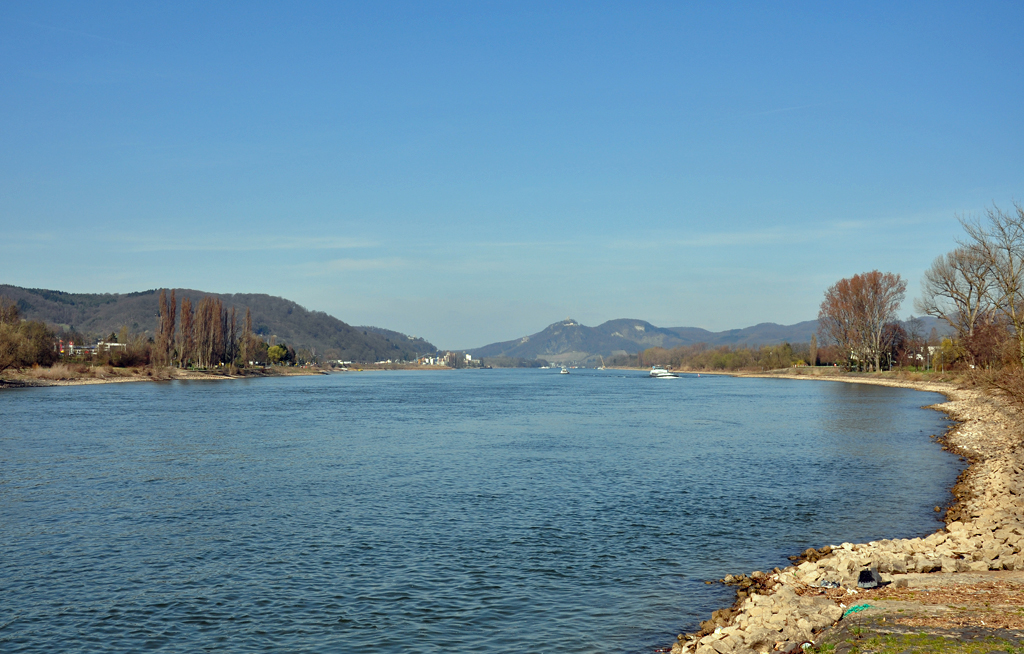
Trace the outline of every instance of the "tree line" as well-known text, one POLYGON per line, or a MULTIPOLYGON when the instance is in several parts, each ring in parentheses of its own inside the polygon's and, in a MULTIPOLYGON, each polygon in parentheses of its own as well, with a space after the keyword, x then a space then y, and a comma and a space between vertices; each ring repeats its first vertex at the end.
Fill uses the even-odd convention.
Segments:
POLYGON ((170 296, 162 289, 158 298, 159 320, 152 351, 153 365, 202 368, 206 369, 225 364, 245 366, 251 363, 262 364, 272 359, 279 361, 286 360, 289 349, 279 345, 271 346, 253 332, 251 309, 247 308, 241 325, 239 326, 235 307, 226 308, 218 297, 204 296, 194 307, 190 298, 186 297, 181 300, 179 313, 175 290, 171 289, 170 296))
POLYGON ((716 371, 767 370, 789 367, 793 365, 806 365, 807 359, 813 360, 810 343, 742 346, 713 346, 703 342, 674 348, 651 347, 635 354, 620 354, 606 358, 606 364, 611 366, 638 367, 662 366, 680 369, 716 371))
POLYGON ((1024 206, 1015 202, 1012 212, 993 207, 981 218, 958 218, 965 232, 954 249, 936 258, 924 275, 921 296, 913 302, 917 311, 944 321, 953 329, 952 337, 938 342, 934 336, 928 340, 926 349, 920 346, 923 341, 913 319, 902 324, 896 318, 896 312, 903 300, 907 284, 897 275, 872 271, 841 280, 827 290, 819 312, 819 333, 825 342, 837 348, 846 358, 845 366, 854 369, 881 371, 888 351, 892 368, 892 351, 910 352, 915 363, 923 356, 937 356, 945 368, 1019 370, 1024 364, 1024 206))
POLYGON ((21 319, 18 305, 8 298, 0 296, 0 372, 7 369, 29 367, 33 365, 50 366, 58 359, 59 353, 54 347, 54 334, 42 321, 29 321, 21 319))
MULTIPOLYGON (((223 365, 245 366, 255 364, 295 362, 298 358, 294 349, 282 343, 268 343, 254 332, 251 310, 247 307, 240 325, 235 307, 226 308, 218 297, 206 296, 194 304, 188 296, 182 299, 179 307, 174 290, 161 290, 158 301, 159 319, 155 335, 151 339, 142 333, 131 334, 126 326, 106 337, 92 356, 93 363, 123 367, 150 365, 208 369, 223 365)), ((5 297, 0 297, 0 370, 52 365, 65 355, 61 347, 65 338, 83 344, 86 338, 79 333, 59 335, 41 321, 22 320, 17 304, 5 297)))

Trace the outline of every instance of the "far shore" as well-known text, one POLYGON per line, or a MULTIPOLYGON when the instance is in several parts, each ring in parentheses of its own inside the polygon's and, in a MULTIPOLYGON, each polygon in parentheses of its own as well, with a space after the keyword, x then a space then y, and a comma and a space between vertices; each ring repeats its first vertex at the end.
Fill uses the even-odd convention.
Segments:
POLYGON ((264 368, 247 368, 234 370, 218 369, 208 371, 181 369, 170 367, 151 367, 117 368, 98 366, 81 371, 84 366, 78 367, 58 364, 50 368, 37 368, 18 371, 7 371, 0 378, 0 389, 9 388, 47 387, 139 382, 151 382, 181 380, 199 380, 212 381, 267 377, 306 376, 326 374, 325 370, 314 368, 275 366, 264 368))
MULTIPOLYGON (((445 366, 397 365, 364 364, 347 369, 315 367, 272 366, 228 369, 198 370, 146 366, 122 368, 68 364, 57 364, 50 368, 36 368, 17 371, 8 370, 0 375, 0 389, 156 381, 187 380, 205 380, 210 381, 267 377, 306 376, 352 372, 378 372, 402 370, 437 371, 453 371, 457 369, 445 366)), ((928 372, 856 373, 830 367, 799 367, 767 371, 743 370, 672 370, 678 374, 763 378, 837 381, 909 388, 938 392, 955 377, 928 372)), ((650 368, 628 367, 609 367, 608 370, 646 372, 650 368)), ((536 368, 522 368, 530 371, 536 368)))

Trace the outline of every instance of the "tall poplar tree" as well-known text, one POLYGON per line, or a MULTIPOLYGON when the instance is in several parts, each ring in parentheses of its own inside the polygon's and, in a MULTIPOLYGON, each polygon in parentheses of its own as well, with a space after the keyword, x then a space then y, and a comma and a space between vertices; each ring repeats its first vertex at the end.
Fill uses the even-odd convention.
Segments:
POLYGON ((167 329, 166 325, 168 318, 168 301, 165 289, 161 289, 158 300, 159 316, 159 324, 155 340, 154 355, 153 359, 156 365, 166 365, 166 354, 168 350, 167 333, 167 329))
POLYGON ((193 358, 194 342, 194 335, 193 314, 191 300, 187 297, 182 299, 181 308, 181 312, 179 336, 178 341, 179 363, 179 367, 187 367, 193 358))
POLYGON ((168 316, 166 336, 166 345, 167 343, 166 357, 167 365, 170 365, 173 360, 174 346, 174 340, 176 325, 176 313, 177 305, 176 301, 175 290, 171 288, 171 293, 168 305, 168 316))
POLYGON ((169 300, 165 289, 161 289, 159 300, 159 325, 155 339, 154 356, 154 362, 158 365, 171 365, 173 361, 173 355, 175 332, 176 301, 173 289, 169 300))
POLYGON ((240 356, 242 365, 247 366, 254 354, 254 339, 252 331, 252 322, 251 311, 247 306, 245 317, 243 323, 242 332, 240 340, 240 356))
POLYGON ((232 306, 230 311, 230 315, 228 323, 227 338, 227 354, 226 358, 228 363, 234 363, 237 357, 237 336, 236 309, 232 306))

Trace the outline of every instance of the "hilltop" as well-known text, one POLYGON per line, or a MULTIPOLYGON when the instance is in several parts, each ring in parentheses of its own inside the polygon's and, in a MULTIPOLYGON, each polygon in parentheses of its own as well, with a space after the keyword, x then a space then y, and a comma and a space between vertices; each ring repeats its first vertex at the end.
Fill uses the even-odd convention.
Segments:
MULTIPOLYGON (((781 325, 774 323, 762 323, 749 327, 716 332, 694 327, 657 327, 643 320, 627 319, 610 320, 595 327, 586 326, 570 318, 550 325, 540 332, 509 341, 495 343, 466 351, 475 357, 509 356, 530 359, 542 358, 554 362, 584 362, 621 354, 635 354, 649 348, 658 347, 668 349, 701 343, 713 346, 746 346, 773 345, 781 343, 807 343, 817 331, 818 325, 816 320, 800 322, 792 325, 781 325)), ((945 329, 933 318, 926 317, 921 320, 926 333, 937 325, 941 334, 945 329)))
MULTIPOLYGON (((262 337, 272 337, 295 348, 306 348, 326 358, 365 362, 385 359, 410 360, 421 354, 435 352, 436 348, 427 341, 389 330, 373 327, 354 327, 323 312, 309 310, 288 299, 262 294, 221 294, 189 289, 175 289, 178 302, 187 296, 195 306, 202 297, 211 296, 220 299, 226 308, 236 307, 240 323, 247 307, 252 312, 253 330, 262 337)), ((29 320, 39 320, 67 331, 76 331, 87 336, 102 336, 118 332, 123 325, 131 331, 153 336, 158 324, 158 289, 122 294, 80 294, 44 289, 32 289, 0 284, 0 296, 7 296, 18 304, 22 317, 29 320)))

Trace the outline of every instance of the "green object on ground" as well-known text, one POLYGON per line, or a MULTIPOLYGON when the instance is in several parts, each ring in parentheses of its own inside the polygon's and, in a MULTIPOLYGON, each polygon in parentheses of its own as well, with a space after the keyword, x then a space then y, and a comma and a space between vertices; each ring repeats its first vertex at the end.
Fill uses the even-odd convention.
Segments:
POLYGON ((860 604, 849 607, 844 613, 843 618, 850 614, 860 612, 871 608, 871 604, 860 604))

